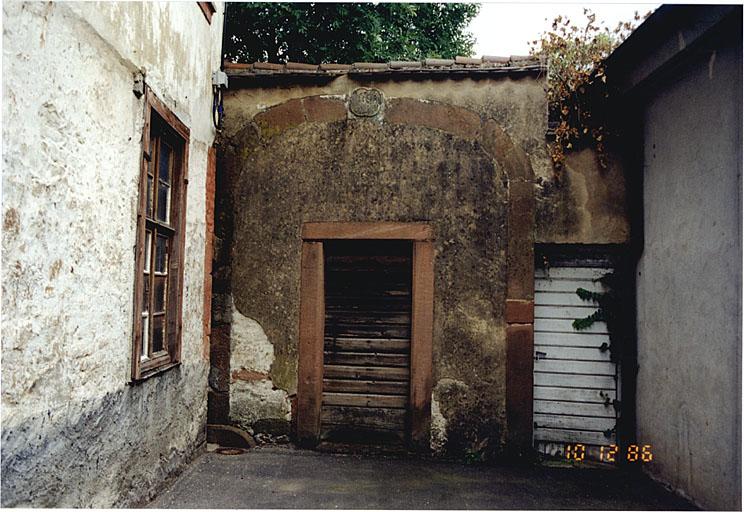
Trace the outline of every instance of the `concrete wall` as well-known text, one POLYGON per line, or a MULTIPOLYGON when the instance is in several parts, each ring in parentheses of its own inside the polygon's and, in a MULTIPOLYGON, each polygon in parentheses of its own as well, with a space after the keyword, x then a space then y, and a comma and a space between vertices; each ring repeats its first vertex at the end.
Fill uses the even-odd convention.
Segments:
MULTIPOLYGON (((218 199, 218 249, 216 273, 210 421, 226 421, 262 431, 270 419, 274 428, 290 420, 292 395, 296 392, 299 295, 300 227, 306 221, 430 221, 435 231, 435 301, 432 448, 437 452, 463 453, 480 450, 491 457, 503 449, 505 424, 505 320, 508 181, 524 166, 527 195, 539 195, 546 208, 535 230, 532 215, 522 215, 530 245, 537 230, 548 241, 578 240, 585 243, 626 240, 624 209, 600 204, 606 192, 624 201, 623 193, 594 182, 603 178, 594 168, 593 156, 572 155, 569 173, 575 185, 557 189, 545 185, 553 179, 545 142, 547 115, 543 76, 364 81, 345 75, 319 83, 252 83, 241 86, 235 78, 225 100, 227 121, 221 145, 219 189, 233 192, 218 199), (351 92, 359 87, 377 87, 385 97, 384 111, 374 119, 359 119, 346 111, 351 92), (593 232, 590 220, 598 207, 615 223, 609 228, 600 222, 593 232), (557 220, 556 210, 570 210, 572 216, 561 220, 561 229, 548 227, 557 220), (599 197, 587 199, 587 190, 599 190, 599 197), (506 159, 503 144, 515 148, 506 159), (418 108, 431 110, 417 117, 418 108)), ((533 269, 531 257, 526 268, 531 283, 533 269)))
POLYGON ((207 370, 202 337, 206 154, 215 134, 211 120, 211 72, 219 67, 222 5, 209 25, 196 3, 32 3, 8 2, 3 4, 3 117, 2 418, 2 506, 108 507, 130 505, 148 497, 166 477, 178 471, 204 440, 207 370), (132 94, 133 72, 143 68, 147 82, 191 130, 186 226, 182 366, 130 387, 135 235, 144 104, 132 94))
POLYGON ((737 46, 722 48, 697 58, 666 83, 647 103, 644 116, 644 249, 638 268, 638 362, 637 415, 639 443, 653 445, 654 462, 646 469, 708 509, 741 509, 741 260, 741 162, 742 156, 741 123, 741 41, 737 46))

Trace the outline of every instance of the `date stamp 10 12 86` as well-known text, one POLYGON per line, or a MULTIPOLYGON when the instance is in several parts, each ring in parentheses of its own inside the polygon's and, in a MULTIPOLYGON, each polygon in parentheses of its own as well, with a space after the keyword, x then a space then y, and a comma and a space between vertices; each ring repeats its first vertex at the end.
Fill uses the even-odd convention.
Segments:
MULTIPOLYGON (((614 463, 621 457, 631 463, 647 463, 652 462, 654 458, 651 445, 646 444, 644 445, 630 444, 625 447, 613 444, 605 446, 599 446, 599 462, 614 463)), ((587 445, 578 443, 576 444, 567 444, 565 447, 565 457, 570 460, 580 462, 585 460, 587 452, 587 445)))

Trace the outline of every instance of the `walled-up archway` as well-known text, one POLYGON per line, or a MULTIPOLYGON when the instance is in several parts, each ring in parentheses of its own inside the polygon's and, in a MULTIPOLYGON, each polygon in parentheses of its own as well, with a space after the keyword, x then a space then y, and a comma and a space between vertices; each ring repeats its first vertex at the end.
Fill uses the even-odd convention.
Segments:
POLYGON ((431 226, 434 253, 433 378, 433 430, 445 423, 446 450, 461 451, 480 438, 496 452, 505 446, 508 426, 511 447, 530 445, 531 428, 533 248, 534 234, 533 177, 529 159, 498 123, 461 106, 407 98, 385 98, 378 90, 361 88, 343 97, 314 96, 286 101, 245 120, 243 128, 225 142, 220 160, 223 198, 218 196, 218 217, 227 228, 222 238, 228 248, 215 270, 216 312, 213 333, 213 387, 226 394, 211 407, 212 420, 232 421, 247 426, 262 422, 258 415, 293 417, 290 405, 297 388, 302 225, 311 222, 425 222, 431 226))

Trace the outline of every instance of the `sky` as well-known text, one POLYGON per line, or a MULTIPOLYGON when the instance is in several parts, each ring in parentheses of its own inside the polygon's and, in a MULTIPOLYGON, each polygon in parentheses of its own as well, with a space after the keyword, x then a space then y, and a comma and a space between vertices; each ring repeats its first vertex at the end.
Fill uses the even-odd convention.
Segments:
POLYGON ((583 20, 583 8, 588 6, 597 16, 597 22, 602 26, 615 27, 619 21, 632 21, 635 11, 642 15, 658 7, 660 3, 595 3, 591 2, 575 3, 525 3, 483 2, 478 16, 474 18, 469 27, 476 39, 474 50, 474 57, 486 55, 498 56, 521 55, 529 55, 529 42, 538 38, 540 34, 550 29, 554 18, 559 14, 583 20))

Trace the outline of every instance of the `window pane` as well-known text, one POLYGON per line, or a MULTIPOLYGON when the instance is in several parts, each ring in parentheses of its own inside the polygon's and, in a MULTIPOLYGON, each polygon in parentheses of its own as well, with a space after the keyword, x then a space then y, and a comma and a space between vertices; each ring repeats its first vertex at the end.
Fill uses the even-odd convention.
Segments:
POLYGON ((164 316, 156 316, 152 318, 153 324, 152 351, 154 353, 158 352, 163 350, 164 345, 165 333, 165 327, 164 316))
POLYGON ((168 144, 163 142, 161 144, 159 157, 158 161, 159 171, 158 173, 159 179, 167 183, 170 183, 170 165, 172 149, 168 144))
POLYGON ((170 187, 162 182, 160 182, 158 187, 157 208, 157 219, 164 222, 169 222, 170 191, 170 187))
POLYGON ((141 352, 140 359, 148 359, 148 350, 149 328, 149 317, 145 315, 142 319, 142 325, 141 352))
POLYGON ((145 275, 143 282, 143 289, 142 312, 146 314, 149 310, 150 302, 150 279, 149 275, 145 275))
POLYGON ((147 177, 146 208, 146 216, 152 218, 153 206, 152 202, 153 200, 153 177, 149 175, 147 177))
POLYGON ((161 235, 157 235, 155 249, 155 264, 154 271, 158 273, 167 274, 168 256, 168 238, 161 235))
POLYGON ((167 280, 167 276, 155 276, 154 288, 153 307, 153 313, 163 312, 165 309, 166 302, 167 280))
POLYGON ((151 257, 152 233, 150 230, 146 230, 145 240, 144 255, 144 271, 146 275, 150 271, 151 257))

